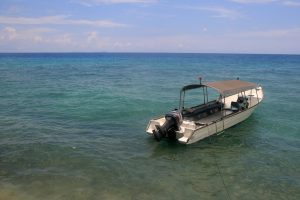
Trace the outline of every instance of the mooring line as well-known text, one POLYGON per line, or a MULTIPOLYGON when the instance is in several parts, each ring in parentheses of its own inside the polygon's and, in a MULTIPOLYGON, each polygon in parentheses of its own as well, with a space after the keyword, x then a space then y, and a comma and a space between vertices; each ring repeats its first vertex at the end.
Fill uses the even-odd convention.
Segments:
POLYGON ((215 154, 213 152, 213 157, 214 157, 217 168, 222 180, 223 185, 226 191, 227 197, 229 200, 231 200, 228 189, 227 188, 225 184, 225 182, 222 174, 217 161, 215 154))

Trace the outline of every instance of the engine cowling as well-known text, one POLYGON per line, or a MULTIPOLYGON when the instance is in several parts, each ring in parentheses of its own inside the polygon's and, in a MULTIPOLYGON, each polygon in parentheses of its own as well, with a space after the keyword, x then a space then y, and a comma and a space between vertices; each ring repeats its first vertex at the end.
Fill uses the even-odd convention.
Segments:
POLYGON ((154 130, 153 131, 154 138, 158 141, 159 141, 163 138, 177 139, 176 138, 176 131, 178 131, 182 122, 182 116, 180 112, 176 111, 172 111, 172 112, 165 115, 165 122, 162 126, 158 125, 156 125, 154 130))

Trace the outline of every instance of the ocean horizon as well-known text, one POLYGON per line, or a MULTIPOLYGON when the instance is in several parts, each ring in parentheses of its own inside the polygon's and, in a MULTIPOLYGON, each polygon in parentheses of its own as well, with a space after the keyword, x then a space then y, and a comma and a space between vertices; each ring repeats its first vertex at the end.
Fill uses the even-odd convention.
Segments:
POLYGON ((77 200, 90 199, 247 199, 283 199, 296 200, 300 199, 300 103, 300 55, 292 54, 245 54, 223 53, 148 53, 71 52, 60 53, 0 53, 0 200, 71 199, 77 200), (164 115, 178 106, 180 88, 185 85, 198 82, 199 75, 203 77, 204 82, 233 79, 238 77, 242 80, 257 83, 264 88, 265 99, 248 119, 218 135, 213 136, 191 145, 184 145, 170 141, 157 142, 144 132, 149 120, 154 117, 164 115))
POLYGON ((130 51, 126 52, 122 51, 118 52, 119 51, 114 52, 106 51, 67 51, 63 52, 57 51, 48 51, 50 52, 44 51, 19 51, 21 52, 15 51, 2 51, 4 52, 0 52, 0 54, 204 54, 202 55, 209 54, 214 54, 219 55, 217 54, 226 55, 276 55, 299 56, 300 54, 300 53, 262 53, 244 52, 240 53, 234 52, 175 52, 171 52, 165 51, 167 52, 144 51, 140 52, 136 51, 130 51))

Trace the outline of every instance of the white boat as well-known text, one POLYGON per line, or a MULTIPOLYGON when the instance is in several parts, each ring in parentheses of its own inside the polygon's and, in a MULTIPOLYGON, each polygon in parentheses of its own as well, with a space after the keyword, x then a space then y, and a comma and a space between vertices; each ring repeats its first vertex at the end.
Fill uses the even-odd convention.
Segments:
POLYGON ((184 86, 180 92, 180 99, 179 108, 161 117, 150 120, 147 127, 146 132, 151 135, 153 135, 156 140, 159 141, 163 138, 175 139, 184 144, 191 144, 217 133, 221 132, 247 119, 253 112, 263 99, 263 88, 253 83, 238 80, 229 80, 214 82, 210 82, 202 84, 200 78, 200 84, 193 84, 184 86), (193 98, 195 96, 196 92, 201 92, 202 96, 196 97, 196 105, 190 107, 186 105, 187 94, 191 93, 193 98), (213 100, 208 96, 214 96, 212 90, 214 90, 216 94, 213 100), (202 103, 198 104, 200 101, 204 101, 202 103))

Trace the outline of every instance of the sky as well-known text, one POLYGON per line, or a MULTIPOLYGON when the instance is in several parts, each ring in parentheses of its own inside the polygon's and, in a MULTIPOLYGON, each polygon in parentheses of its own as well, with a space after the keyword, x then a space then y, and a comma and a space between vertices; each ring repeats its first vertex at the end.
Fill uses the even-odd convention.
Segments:
POLYGON ((278 54, 300 54, 300 0, 170 0, 52 0, 48 1, 34 0, 0 0, 0 52, 172 52, 211 53, 255 53, 278 54))

